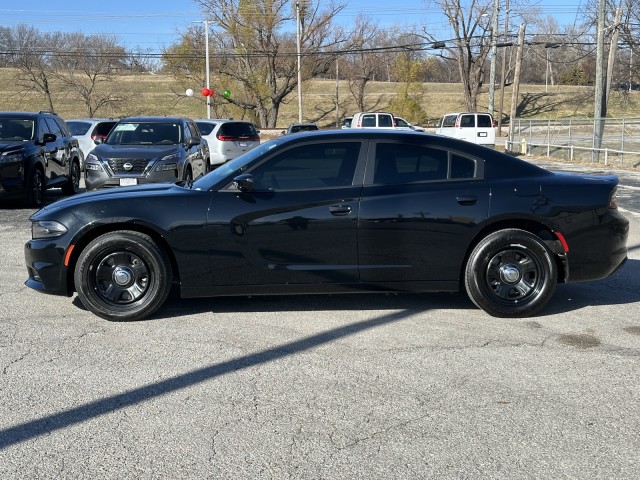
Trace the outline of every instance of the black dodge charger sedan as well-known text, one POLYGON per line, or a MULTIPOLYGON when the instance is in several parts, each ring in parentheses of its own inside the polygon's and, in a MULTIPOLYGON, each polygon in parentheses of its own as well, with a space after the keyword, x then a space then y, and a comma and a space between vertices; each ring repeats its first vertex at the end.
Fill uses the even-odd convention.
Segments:
POLYGON ((402 291, 420 292, 465 290, 476 306, 497 317, 522 317, 536 314, 548 303, 558 282, 574 282, 606 278, 622 265, 627 256, 628 221, 616 210, 616 176, 587 176, 554 173, 508 155, 467 142, 423 133, 359 129, 328 131, 281 137, 265 143, 194 182, 143 185, 82 194, 48 205, 32 216, 32 239, 26 243, 27 286, 46 293, 71 296, 75 290, 86 308, 108 320, 140 320, 161 307, 175 282, 182 297, 237 295, 402 291))

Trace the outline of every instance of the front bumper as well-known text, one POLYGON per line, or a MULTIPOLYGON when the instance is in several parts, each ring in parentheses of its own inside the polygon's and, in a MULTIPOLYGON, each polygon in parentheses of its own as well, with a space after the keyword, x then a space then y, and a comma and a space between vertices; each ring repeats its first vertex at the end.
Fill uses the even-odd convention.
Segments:
POLYGON ((38 240, 30 240, 25 245, 25 261, 27 266, 28 278, 25 283, 26 286, 35 290, 45 293, 54 295, 71 296, 73 293, 73 284, 69 280, 69 272, 64 263, 66 248, 61 245, 57 245, 50 239, 40 239, 38 240))

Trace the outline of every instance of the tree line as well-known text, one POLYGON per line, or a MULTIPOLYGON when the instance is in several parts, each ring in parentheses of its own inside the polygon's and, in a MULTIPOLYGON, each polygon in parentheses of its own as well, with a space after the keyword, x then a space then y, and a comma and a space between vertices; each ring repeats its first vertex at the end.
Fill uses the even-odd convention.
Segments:
MULTIPOLYGON (((351 98, 359 110, 387 108, 418 123, 425 119, 419 100, 430 82, 460 83, 466 110, 477 110, 479 95, 488 88, 491 61, 500 65, 494 84, 497 91, 512 83, 515 75, 516 33, 520 24, 526 23, 528 32, 523 46, 519 81, 523 83, 589 85, 595 80, 595 22, 596 0, 592 0, 582 12, 582 20, 571 25, 559 25, 552 17, 543 17, 531 9, 517 15, 518 7, 513 1, 435 0, 453 33, 451 38, 442 38, 425 26, 408 31, 404 28, 382 28, 371 18, 361 15, 348 27, 337 24, 336 17, 345 7, 344 3, 303 0, 192 0, 201 7, 206 20, 188 28, 177 42, 159 52, 126 50, 112 35, 87 35, 80 33, 44 33, 31 26, 0 27, 0 67, 16 67, 20 73, 16 83, 21 93, 40 93, 50 109, 54 110, 54 92, 83 103, 89 117, 126 106, 127 93, 115 89, 114 77, 125 72, 161 71, 176 79, 175 99, 179 102, 189 87, 206 85, 205 38, 209 41, 209 71, 212 85, 222 85, 233 93, 227 96, 215 95, 212 101, 214 116, 244 116, 264 128, 275 128, 280 108, 298 87, 298 63, 300 59, 302 82, 318 78, 334 78, 347 82, 351 98), (397 90, 391 104, 367 94, 367 85, 373 81, 396 82, 397 90), (300 51, 296 48, 299 30, 300 51)), ((607 46, 618 53, 610 73, 610 81, 631 83, 639 77, 633 59, 638 49, 640 0, 622 0, 621 4, 607 3, 607 36, 617 41, 607 46)), ((305 117, 318 122, 332 114, 314 107, 305 117)))

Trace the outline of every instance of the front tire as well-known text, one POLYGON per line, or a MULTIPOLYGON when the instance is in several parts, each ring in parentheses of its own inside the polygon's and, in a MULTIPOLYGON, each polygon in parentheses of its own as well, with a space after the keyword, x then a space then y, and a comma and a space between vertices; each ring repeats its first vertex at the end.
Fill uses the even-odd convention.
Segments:
POLYGON ((156 311, 166 300, 171 288, 171 266, 165 253, 148 235, 131 231, 118 231, 105 234, 93 240, 81 253, 75 268, 74 279, 78 295, 85 307, 98 316, 111 321, 124 321, 141 320, 156 311))
POLYGON ((45 178, 42 170, 39 166, 34 166, 31 171, 27 184, 26 195, 25 200, 29 207, 39 208, 43 207, 46 188, 45 183, 45 178))
POLYGON ((517 229, 506 229, 492 233, 480 241, 469 257, 465 271, 465 285, 467 293, 473 302, 492 316, 501 317, 525 317, 534 315, 545 307, 555 291, 557 283, 557 267, 552 255, 542 240, 529 232, 517 229))

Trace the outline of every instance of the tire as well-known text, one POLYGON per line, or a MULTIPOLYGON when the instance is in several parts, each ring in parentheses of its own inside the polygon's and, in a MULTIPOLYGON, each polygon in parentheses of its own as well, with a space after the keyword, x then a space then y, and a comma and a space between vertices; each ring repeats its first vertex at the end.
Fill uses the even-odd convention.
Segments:
POLYGON ((39 166, 34 166, 31 171, 27 182, 26 197, 25 199, 28 206, 36 208, 41 208, 44 204, 45 190, 46 192, 45 178, 42 170, 39 166))
POLYGON ((557 266, 551 253, 541 239, 531 233, 517 229, 506 229, 492 233, 480 241, 469 257, 465 270, 465 285, 467 293, 476 305, 494 317, 511 317, 515 318, 531 316, 543 309, 553 295, 557 284, 557 266))
POLYGON ((80 182, 81 172, 78 160, 72 160, 72 163, 70 167, 69 178, 67 182, 63 185, 62 190, 65 195, 73 195, 78 193, 80 188, 80 182))
POLYGON ((185 183, 188 184, 193 182, 193 174, 190 164, 186 169, 185 171, 184 178, 185 183))
POLYGON ((111 321, 124 321, 141 320, 156 311, 165 301, 171 289, 171 266, 165 253, 148 235, 131 231, 118 231, 105 234, 93 240, 80 254, 74 273, 75 286, 79 297, 85 307, 98 316, 111 321))

